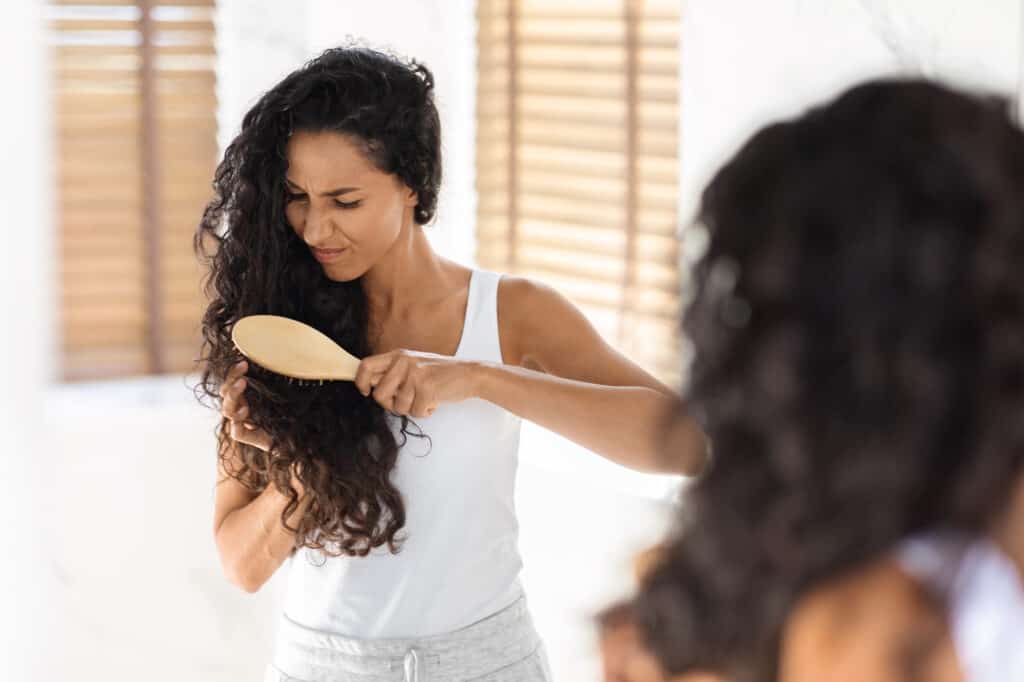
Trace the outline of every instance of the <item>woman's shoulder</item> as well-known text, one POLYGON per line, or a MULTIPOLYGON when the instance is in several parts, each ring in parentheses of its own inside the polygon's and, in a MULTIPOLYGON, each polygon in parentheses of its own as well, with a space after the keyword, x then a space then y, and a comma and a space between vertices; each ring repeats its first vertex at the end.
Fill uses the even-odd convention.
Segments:
POLYGON ((531 363, 524 363, 524 357, 531 354, 531 347, 540 344, 562 330, 576 329, 572 322, 582 318, 582 314, 571 301, 552 286, 535 279, 511 274, 500 274, 497 295, 497 310, 503 355, 506 359, 506 363, 531 367, 531 363))
POLYGON ((517 275, 483 270, 499 278, 498 292, 499 304, 506 303, 508 308, 521 309, 541 305, 548 305, 555 304, 564 299, 555 288, 537 280, 517 275))

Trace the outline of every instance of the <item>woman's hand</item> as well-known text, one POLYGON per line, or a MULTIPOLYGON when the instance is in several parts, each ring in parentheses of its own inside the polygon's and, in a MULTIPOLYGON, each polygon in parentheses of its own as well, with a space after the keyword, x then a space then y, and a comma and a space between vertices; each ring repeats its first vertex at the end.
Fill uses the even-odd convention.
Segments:
POLYGON ((358 390, 365 396, 372 396, 381 406, 395 414, 417 418, 429 417, 440 403, 461 401, 476 396, 476 363, 461 361, 453 357, 402 349, 364 358, 360 364, 354 381, 358 390))
MULTIPOLYGON (((249 415, 249 407, 243 395, 247 384, 244 375, 248 368, 247 362, 243 360, 233 366, 229 372, 219 392, 222 399, 222 415, 231 421, 230 433, 231 439, 254 446, 264 451, 269 451, 271 444, 271 436, 245 420, 249 415)), ((301 499, 305 494, 305 488, 299 476, 299 461, 292 461, 290 468, 292 484, 301 499)))
POLYGON ((244 375, 249 367, 244 360, 232 366, 219 392, 222 399, 221 414, 231 422, 230 435, 234 440, 257 447, 265 451, 269 450, 271 442, 270 436, 265 431, 256 428, 245 420, 249 415, 249 408, 244 396, 246 382, 244 375))

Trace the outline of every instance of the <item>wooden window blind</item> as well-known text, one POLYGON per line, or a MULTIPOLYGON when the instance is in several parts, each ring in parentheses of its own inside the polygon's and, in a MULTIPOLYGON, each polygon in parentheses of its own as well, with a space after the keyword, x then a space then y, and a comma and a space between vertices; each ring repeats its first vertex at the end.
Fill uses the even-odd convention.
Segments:
POLYGON ((164 4, 107 0, 62 0, 46 4, 54 79, 59 242, 61 371, 64 380, 96 379, 190 371, 200 346, 199 325, 203 309, 200 267, 192 253, 192 235, 211 192, 210 185, 217 160, 214 0, 172 0, 164 4))
POLYGON ((677 0, 478 0, 478 127, 477 131, 478 261, 484 267, 536 278, 551 285, 573 300, 611 343, 668 384, 679 388, 680 338, 677 321, 680 303, 677 234, 679 44, 680 4, 677 0))

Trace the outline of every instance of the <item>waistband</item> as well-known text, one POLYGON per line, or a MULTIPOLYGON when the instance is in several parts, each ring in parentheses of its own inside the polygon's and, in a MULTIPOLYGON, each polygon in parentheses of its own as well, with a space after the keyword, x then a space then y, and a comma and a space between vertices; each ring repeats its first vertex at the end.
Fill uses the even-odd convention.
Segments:
POLYGON ((530 656, 540 646, 540 639, 534 627, 525 596, 520 596, 515 602, 494 614, 456 631, 428 637, 405 639, 358 639, 304 627, 282 614, 278 629, 273 664, 286 681, 289 676, 308 681, 341 679, 419 682, 424 679, 443 676, 467 679, 483 675, 530 656))

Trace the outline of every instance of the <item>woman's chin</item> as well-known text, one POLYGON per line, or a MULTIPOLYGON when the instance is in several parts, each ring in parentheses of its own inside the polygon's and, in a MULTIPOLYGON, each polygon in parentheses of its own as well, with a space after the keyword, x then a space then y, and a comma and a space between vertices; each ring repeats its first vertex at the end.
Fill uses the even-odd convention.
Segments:
POLYGON ((344 267, 337 264, 327 263, 321 264, 322 270, 327 278, 335 282, 349 282, 357 279, 362 276, 362 272, 354 270, 350 267, 344 267))

